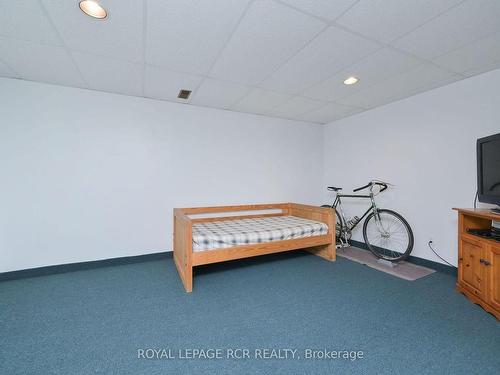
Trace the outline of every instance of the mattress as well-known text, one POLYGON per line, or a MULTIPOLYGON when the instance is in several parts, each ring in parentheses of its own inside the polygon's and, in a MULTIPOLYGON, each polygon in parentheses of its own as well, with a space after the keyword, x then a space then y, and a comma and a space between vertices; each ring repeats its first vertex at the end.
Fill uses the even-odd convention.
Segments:
POLYGON ((254 218, 233 220, 227 219, 221 221, 217 221, 198 223, 193 224, 192 232, 193 238, 193 251, 198 252, 208 250, 232 247, 235 246, 262 243, 282 240, 286 240, 325 235, 328 231, 328 226, 324 223, 307 219, 291 216, 270 216, 272 217, 254 218))

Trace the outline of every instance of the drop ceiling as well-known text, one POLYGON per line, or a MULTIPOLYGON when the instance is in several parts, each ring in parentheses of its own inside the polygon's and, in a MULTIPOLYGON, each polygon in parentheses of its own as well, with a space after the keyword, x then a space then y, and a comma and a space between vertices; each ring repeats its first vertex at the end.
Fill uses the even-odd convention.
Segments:
POLYGON ((110 14, 106 20, 91 19, 80 11, 77 0, 1 0, 0 5, 0 76, 9 77, 224 109, 317 123, 326 123, 500 67, 500 0, 176 0, 99 0, 110 14), (177 98, 180 89, 193 90, 187 102, 177 98), (358 84, 347 86, 342 82, 349 76, 359 77, 358 84))

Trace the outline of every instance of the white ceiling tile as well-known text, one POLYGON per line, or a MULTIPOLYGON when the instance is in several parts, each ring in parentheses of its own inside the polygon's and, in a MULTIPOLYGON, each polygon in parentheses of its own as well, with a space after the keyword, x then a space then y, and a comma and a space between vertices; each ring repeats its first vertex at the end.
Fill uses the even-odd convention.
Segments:
POLYGON ((0 76, 18 78, 173 101, 322 123, 393 101, 444 85, 462 78, 500 67, 500 0, 258 0, 102 0, 109 13, 107 20, 92 19, 81 12, 77 0, 0 0, 0 76), (180 89, 194 90, 188 101, 176 98, 180 89), (343 80, 352 74, 361 80, 352 86, 343 85, 343 80))
POLYGON ((292 119, 296 118, 306 112, 313 110, 322 106, 326 103, 310 99, 296 96, 294 97, 272 110, 271 114, 278 117, 282 117, 292 119))
POLYGON ((317 0, 313 1, 307 0, 282 0, 282 2, 286 3, 296 8, 313 15, 332 21, 338 17, 358 0, 317 0))
POLYGON ((39 2, 35 0, 21 0, 7 1, 5 0, 0 2, 0 35, 19 39, 56 45, 60 45, 61 43, 56 31, 51 24, 39 2))
POLYGON ((181 89, 184 89, 193 91, 198 87, 202 80, 200 76, 178 73, 146 65, 145 72, 144 92, 146 97, 161 99, 183 103, 187 103, 191 98, 188 100, 180 99, 177 97, 181 89))
POLYGON ((190 104, 226 109, 247 94, 250 89, 248 86, 226 82, 219 81, 208 78, 203 81, 203 82, 199 88, 193 93, 193 97, 190 104))
POLYGON ((74 52, 72 54, 89 88, 99 90, 129 95, 143 96, 142 85, 143 65, 123 61, 84 53, 74 52))
POLYGON ((15 78, 19 76, 8 66, 4 63, 5 62, 0 61, 0 76, 3 77, 15 78))
POLYGON ((83 87, 84 84, 76 66, 66 50, 61 47, 45 45, 13 39, 0 37, 0 49, 1 53, 0 58, 24 79, 58 84, 70 86, 83 87))
POLYGON ((334 121, 347 116, 363 111, 363 109, 338 104, 334 103, 329 103, 324 106, 309 112, 303 114, 299 116, 300 119, 305 121, 319 123, 323 124, 334 121))
POLYGON ((353 94, 385 79, 408 70, 422 63, 422 61, 389 48, 384 48, 368 56, 338 73, 301 93, 304 96, 316 99, 331 101, 353 94), (355 85, 345 85, 342 81, 351 76, 357 77, 360 80, 355 85))
POLYGON ((467 45, 435 59, 433 62, 441 66, 459 73, 475 71, 480 71, 485 68, 489 70, 490 66, 500 67, 500 33, 496 33, 478 41, 467 45))
POLYGON ((490 63, 477 68, 465 71, 460 74, 467 77, 469 77, 487 72, 493 70, 500 68, 500 61, 497 61, 490 63))
POLYGON ((391 43, 396 47, 420 57, 428 59, 432 59, 452 51, 474 41, 482 38, 494 32, 500 31, 500 1, 496 0, 476 0, 472 1, 467 1, 436 18, 401 38, 391 43))
POLYGON ((389 42, 412 30, 427 21, 464 0, 361 0, 336 21, 349 29, 383 42, 389 42))
POLYGON ((338 103, 363 108, 371 108, 412 95, 425 89, 431 89, 451 82, 462 78, 462 77, 446 70, 437 67, 429 63, 424 63, 409 71, 393 77, 372 86, 368 88, 357 92, 352 95, 337 100, 338 103))
POLYGON ((419 86, 414 89, 391 98, 391 101, 395 101, 424 92, 432 90, 439 87, 445 86, 452 83, 457 81, 463 79, 464 77, 460 75, 452 75, 442 80, 438 81, 425 82, 425 84, 419 86))
POLYGON ((108 12, 108 17, 103 20, 94 19, 84 14, 79 8, 77 1, 42 0, 51 18, 67 46, 72 50, 92 53, 140 63, 143 59, 143 0, 106 0, 103 4, 108 12))
POLYGON ((245 112, 261 114, 269 114, 272 110, 274 108, 283 103, 287 100, 291 98, 291 96, 286 94, 279 93, 271 91, 254 88, 251 92, 231 107, 231 109, 242 112, 245 112))
POLYGON ((210 1, 202 0, 179 1, 165 0, 149 0, 147 6, 147 36, 146 59, 150 64, 188 73, 203 74, 207 73, 231 35, 247 5, 250 0, 214 0, 210 1))
POLYGON ((224 80, 248 84, 255 84, 261 81, 301 48, 319 32, 325 26, 322 22, 286 6, 272 1, 256 0, 249 9, 235 32, 210 72, 210 76, 224 80))
POLYGON ((382 47, 379 44, 332 26, 324 31, 297 54, 259 85, 261 87, 281 92, 295 94, 316 83, 378 49, 382 47))

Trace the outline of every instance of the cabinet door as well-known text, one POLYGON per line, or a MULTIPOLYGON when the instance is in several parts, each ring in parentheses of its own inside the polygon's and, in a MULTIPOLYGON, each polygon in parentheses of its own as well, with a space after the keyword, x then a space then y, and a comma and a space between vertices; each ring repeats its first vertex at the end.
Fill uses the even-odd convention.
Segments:
POLYGON ((488 294, 488 298, 487 302, 494 308, 500 310, 500 245, 492 245, 489 250, 488 253, 487 263, 485 263, 485 267, 487 271, 488 281, 489 287, 488 294))
POLYGON ((459 283, 466 288, 472 293, 480 298, 485 299, 486 297, 486 268, 480 261, 485 256, 485 250, 481 243, 473 241, 462 237, 460 245, 460 253, 459 260, 460 264, 459 271, 459 283))

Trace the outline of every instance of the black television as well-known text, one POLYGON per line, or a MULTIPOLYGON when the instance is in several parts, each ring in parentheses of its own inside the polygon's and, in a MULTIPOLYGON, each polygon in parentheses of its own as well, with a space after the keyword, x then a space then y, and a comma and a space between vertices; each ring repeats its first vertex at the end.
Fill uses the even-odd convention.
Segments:
MULTIPOLYGON (((478 192, 478 200, 481 202, 495 204, 500 206, 500 133, 486 137, 477 140, 477 170, 478 192)), ((492 210, 494 212, 500 214, 500 207, 492 210)))

